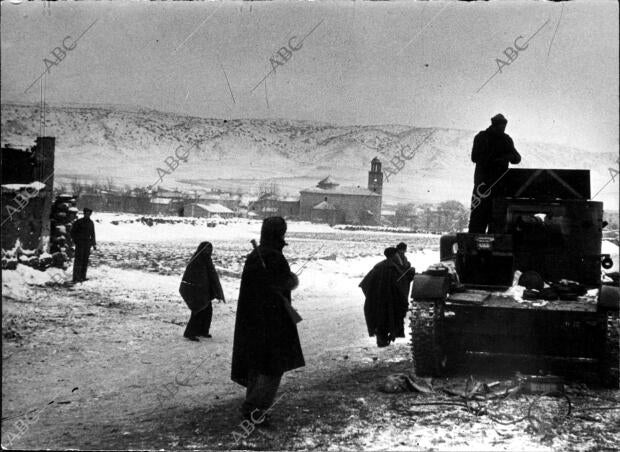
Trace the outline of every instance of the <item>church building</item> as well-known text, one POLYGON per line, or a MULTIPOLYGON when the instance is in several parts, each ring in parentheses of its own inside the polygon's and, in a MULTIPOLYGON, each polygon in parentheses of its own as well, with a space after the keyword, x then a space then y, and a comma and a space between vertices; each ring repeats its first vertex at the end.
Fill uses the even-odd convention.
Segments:
POLYGON ((380 160, 375 157, 371 162, 367 187, 359 187, 341 186, 329 176, 319 182, 316 186, 300 191, 300 219, 309 221, 332 224, 356 224, 375 225, 380 224, 381 216, 383 176, 380 160))

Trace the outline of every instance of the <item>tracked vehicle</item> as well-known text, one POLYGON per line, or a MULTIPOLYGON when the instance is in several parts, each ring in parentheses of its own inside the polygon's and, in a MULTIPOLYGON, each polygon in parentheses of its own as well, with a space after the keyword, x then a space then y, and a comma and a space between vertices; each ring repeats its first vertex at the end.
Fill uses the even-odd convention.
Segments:
POLYGON ((510 169, 493 189, 493 214, 491 234, 456 233, 443 236, 440 242, 440 264, 416 276, 413 283, 411 317, 413 363, 416 374, 423 376, 440 376, 459 369, 468 362, 478 362, 489 368, 497 362, 517 366, 517 370, 545 371, 561 375, 591 376, 608 386, 618 387, 619 322, 618 309, 619 288, 601 283, 602 266, 607 269, 613 265, 609 255, 600 255, 603 225, 603 203, 590 200, 590 175, 588 170, 510 169))

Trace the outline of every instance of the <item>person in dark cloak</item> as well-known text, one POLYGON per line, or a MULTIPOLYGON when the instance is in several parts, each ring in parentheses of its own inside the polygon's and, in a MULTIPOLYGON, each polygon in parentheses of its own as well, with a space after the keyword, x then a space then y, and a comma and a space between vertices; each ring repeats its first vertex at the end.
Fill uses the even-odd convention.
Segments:
POLYGON ((377 347, 386 347, 398 337, 404 337, 404 319, 409 305, 397 281, 402 273, 399 262, 398 252, 396 248, 391 247, 385 249, 384 254, 386 259, 377 264, 373 268, 363 279, 360 286, 365 296, 364 312, 369 336, 376 336, 377 347))
POLYGON ((217 272, 211 258, 213 249, 212 244, 208 242, 201 242, 186 267, 179 290, 182 297, 192 312, 183 337, 193 341, 199 341, 198 336, 211 338, 210 330, 213 311, 212 300, 217 299, 225 301, 223 292, 217 272))
POLYGON ((260 243, 247 257, 242 274, 235 324, 231 379, 235 382, 247 388, 246 398, 241 407, 242 416, 257 425, 266 423, 266 416, 272 407, 283 373, 305 365, 296 324, 287 308, 291 302, 291 291, 298 286, 298 277, 291 271, 288 263, 281 251, 286 244, 284 238, 287 227, 284 219, 280 217, 269 217, 263 221, 260 243))
POLYGON ((480 233, 493 232, 492 217, 492 209, 494 194, 493 187, 503 176, 509 167, 509 163, 516 164, 520 163, 521 157, 515 148, 512 138, 504 132, 508 121, 501 113, 491 118, 491 126, 475 135, 472 151, 471 160, 476 164, 474 176, 474 185, 468 233, 480 233))
POLYGON ((73 268, 73 283, 82 282, 87 280, 86 276, 87 272, 89 258, 91 251, 91 247, 96 250, 96 243, 94 223, 90 218, 93 210, 89 208, 84 208, 82 218, 75 221, 71 228, 71 237, 75 245, 75 252, 73 268))
POLYGON ((407 246, 404 242, 400 242, 396 247, 398 253, 398 257, 400 268, 401 273, 398 278, 397 282, 404 298, 404 302, 408 305, 408 300, 410 289, 411 281, 413 281, 415 274, 415 269, 408 260, 406 256, 407 246))

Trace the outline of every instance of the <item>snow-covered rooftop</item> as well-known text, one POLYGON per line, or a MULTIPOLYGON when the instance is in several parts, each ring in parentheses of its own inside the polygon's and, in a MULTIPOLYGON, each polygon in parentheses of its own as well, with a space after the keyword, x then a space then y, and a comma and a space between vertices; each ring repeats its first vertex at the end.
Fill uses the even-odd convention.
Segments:
POLYGON ((157 198, 152 198, 150 202, 153 204, 161 204, 163 205, 170 204, 171 200, 171 198, 165 198, 155 197, 157 198))
POLYGON ((213 203, 207 204, 197 203, 195 205, 210 213, 217 214, 221 213, 226 214, 230 214, 234 213, 232 210, 222 205, 217 203, 213 203))
POLYGON ((331 188, 339 185, 331 176, 327 176, 327 177, 320 181, 317 185, 317 187, 324 188, 331 188))
POLYGON ((30 189, 38 191, 43 190, 46 186, 45 184, 39 181, 35 181, 28 184, 4 184, 1 186, 3 192, 16 192, 30 189))

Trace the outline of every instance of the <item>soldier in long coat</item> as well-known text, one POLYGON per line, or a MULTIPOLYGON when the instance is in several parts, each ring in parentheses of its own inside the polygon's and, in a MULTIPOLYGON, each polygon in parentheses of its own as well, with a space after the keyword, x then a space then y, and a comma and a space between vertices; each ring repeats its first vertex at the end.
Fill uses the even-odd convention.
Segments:
POLYGON ((246 398, 241 408, 243 416, 256 424, 264 422, 264 414, 272 407, 283 373, 305 365, 295 321, 291 316, 286 304, 291 302, 291 290, 297 286, 298 282, 296 275, 291 272, 287 261, 281 252, 285 245, 286 221, 280 217, 270 217, 263 221, 259 246, 247 257, 242 274, 238 303, 234 336, 231 379, 247 388, 246 398))
POLYGON ((208 242, 201 242, 187 265, 179 290, 182 297, 192 312, 184 334, 187 339, 198 342, 198 336, 211 338, 210 329, 213 311, 212 300, 216 299, 225 300, 219 277, 212 260, 213 245, 208 242))
POLYGON ((75 246, 75 252, 73 270, 73 283, 82 282, 86 280, 86 276, 91 247, 96 250, 96 243, 94 223, 90 218, 93 210, 89 208, 83 208, 83 217, 74 222, 71 229, 71 236, 75 246))

